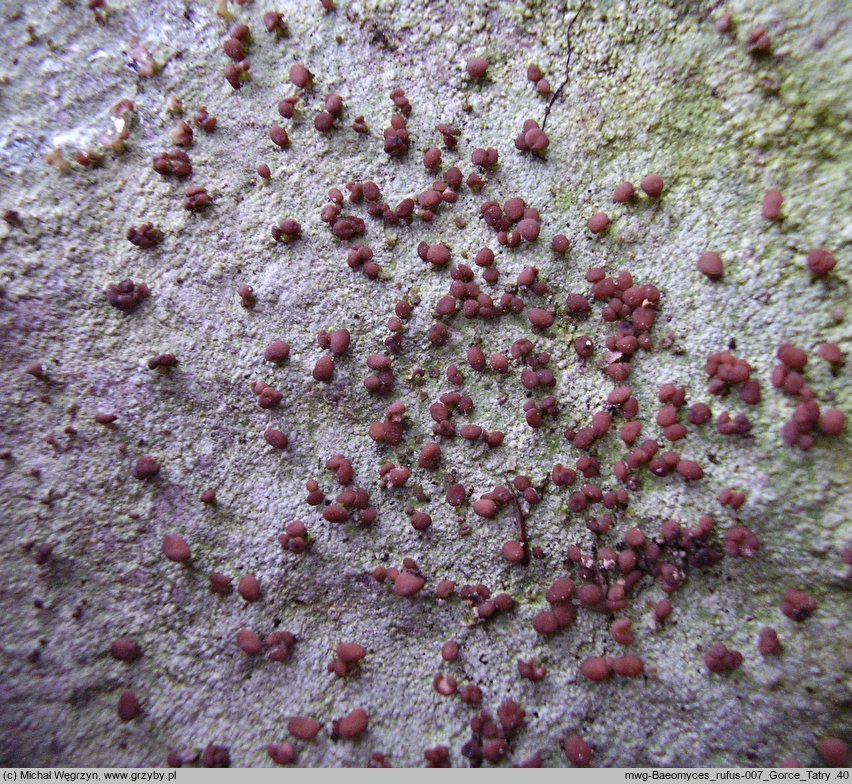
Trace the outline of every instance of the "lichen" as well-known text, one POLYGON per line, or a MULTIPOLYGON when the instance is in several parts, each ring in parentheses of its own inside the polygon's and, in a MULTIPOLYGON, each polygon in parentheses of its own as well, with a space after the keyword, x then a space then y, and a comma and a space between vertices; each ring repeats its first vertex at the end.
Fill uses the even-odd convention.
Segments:
MULTIPOLYGON (((573 732, 585 735, 601 765, 772 765, 789 755, 816 764, 816 738, 840 732, 849 697, 846 575, 839 553, 850 537, 848 436, 804 454, 781 446, 779 431, 793 404, 767 383, 777 346, 786 339, 812 352, 827 339, 849 349, 848 325, 829 316, 848 299, 850 123, 844 108, 852 63, 845 3, 733 2, 735 37, 715 32, 715 4, 593 2, 576 27, 569 82, 547 121, 551 144, 546 161, 529 160, 511 145, 526 117, 541 119, 545 104, 523 76, 528 61, 538 61, 555 85, 564 72, 566 9, 537 2, 395 3, 343 2, 328 16, 310 4, 281 4, 293 36, 281 42, 265 37, 256 3, 233 11, 253 27, 251 80, 236 94, 222 78, 224 24, 209 4, 115 2, 104 26, 85 7, 54 1, 3 10, 2 44, 17 57, 4 66, 0 144, 3 208, 19 212, 23 228, 2 225, 0 324, 3 444, 14 456, 0 465, 5 627, 0 708, 0 762, 9 765, 161 765, 172 748, 229 744, 235 765, 265 765, 289 715, 314 715, 326 724, 360 704, 371 714, 370 729, 361 741, 304 743, 298 760, 305 765, 361 765, 377 750, 396 764, 421 765, 424 747, 447 742, 457 764, 472 710, 431 690, 443 641, 457 638, 463 655, 447 672, 482 685, 489 710, 509 696, 538 714, 517 735, 512 762, 541 749, 549 766, 566 764, 560 741, 573 732), (725 529, 736 517, 714 499, 723 486, 742 488, 750 497, 737 518, 759 533, 760 557, 693 571, 673 599, 675 614, 658 634, 642 629, 660 590, 647 584, 633 608, 638 651, 659 677, 591 685, 577 676, 579 658, 612 649, 606 617, 581 612, 574 627, 544 641, 529 626, 570 542, 592 543, 583 515, 568 514, 555 492, 528 516, 530 536, 548 555, 526 568, 507 565, 498 552, 513 526, 506 512, 462 537, 444 500, 446 472, 481 493, 521 472, 540 477, 555 463, 577 459, 560 432, 601 407, 611 384, 575 357, 569 341, 587 328, 564 319, 538 344, 552 353, 563 413, 551 432, 532 433, 520 414, 524 390, 464 367, 464 352, 477 334, 489 354, 529 332, 521 317, 484 325, 455 316, 448 345, 431 352, 423 336, 448 276, 419 262, 416 243, 444 241, 459 258, 495 241, 477 217, 480 201, 518 195, 541 210, 544 230, 537 245, 498 255, 502 286, 532 263, 558 296, 588 289, 582 275, 591 265, 630 272, 664 292, 655 341, 671 329, 684 353, 659 350, 637 359, 630 383, 647 417, 662 381, 687 385, 690 401, 707 400, 703 358, 734 341, 765 389, 750 440, 722 439, 709 426, 687 438, 681 451, 702 461, 709 477, 697 486, 646 477, 618 522, 618 531, 711 513, 725 529), (507 431, 501 450, 452 442, 441 472, 412 471, 435 523, 422 535, 407 525, 405 492, 378 490, 378 465, 406 454, 373 445, 365 431, 387 405, 364 391, 365 356, 380 350, 394 302, 415 286, 423 298, 406 328, 395 393, 409 405, 408 450, 431 429, 427 405, 449 386, 444 375, 413 388, 402 383, 413 365, 462 367, 477 421, 507 431), (392 205, 433 181, 419 163, 439 121, 462 128, 460 147, 444 161, 466 163, 473 147, 496 146, 502 159, 481 196, 464 195, 456 210, 469 218, 464 229, 442 215, 432 224, 386 231, 370 222, 368 237, 389 279, 374 283, 345 266, 345 249, 317 218, 328 188, 374 178, 392 205), (516 596, 518 610, 478 625, 465 603, 397 599, 367 575, 377 565, 395 565, 413 556, 430 578, 485 583, 516 596), (182 188, 150 170, 175 124, 164 108, 174 92, 190 113, 204 103, 220 121, 214 135, 195 134, 192 180, 215 195, 207 215, 181 210, 182 188), (294 60, 318 75, 310 106, 333 89, 345 97, 345 130, 327 137, 313 133, 311 110, 293 124, 291 149, 278 151, 266 136, 294 60), (314 476, 329 493, 335 484, 321 463, 344 452, 381 510, 373 530, 327 524, 304 501, 304 480, 314 476), (139 118, 124 155, 60 178, 43 160, 58 140, 95 139, 119 99, 133 99, 139 118), (290 629, 300 637, 288 662, 246 661, 232 643, 242 627, 290 629), (316 331, 341 326, 353 331, 353 348, 327 387, 312 383, 316 331), (411 98, 413 147, 405 161, 387 160, 380 145, 397 85, 411 98), (265 597, 253 605, 210 595, 205 581, 211 571, 260 576, 265 597), (614 185, 653 171, 666 177, 664 198, 624 208, 609 204, 614 185), (125 277, 148 282, 154 295, 128 318, 108 307, 102 289, 125 277), (355 639, 370 649, 358 676, 337 681, 324 669, 336 644, 355 639), (707 677, 702 650, 719 639, 745 653, 745 665, 731 677, 707 677), (820 608, 805 624, 792 624, 778 610, 783 587, 807 586, 820 608), (123 55, 133 34, 165 63, 158 75, 140 82, 123 55), (305 519, 314 542, 305 557, 282 552, 275 538, 292 519, 305 519), (840 261, 831 279, 810 281, 803 256, 818 244, 831 248, 840 261), (191 541, 195 562, 188 570, 161 558, 160 537, 174 531, 191 541), (164 243, 143 252, 123 240, 127 227, 149 220, 164 230, 164 243), (727 275, 715 288, 694 271, 697 257, 708 248, 723 254, 727 275), (756 23, 769 24, 774 52, 762 60, 744 53, 743 36, 756 23), (108 658, 109 641, 128 634, 139 640, 145 654, 132 668, 108 658), (272 414, 258 409, 249 385, 258 378, 277 386, 288 404, 272 414), (122 726, 114 714, 119 691, 132 687, 141 698, 141 718, 122 726), (302 222, 306 237, 284 249, 268 233, 286 214, 302 222), (785 652, 772 662, 756 654, 757 631, 776 626, 785 652), (767 187, 783 190, 785 220, 771 225, 759 216, 767 187), (154 483, 136 483, 130 472, 140 454, 154 454, 164 470, 154 483), (518 681, 517 657, 545 661, 551 673, 538 685, 518 681), (263 346, 278 337, 294 345, 290 362, 275 368, 262 361, 263 346), (488 81, 470 83, 463 60, 475 51, 491 59, 488 81), (144 361, 163 350, 179 356, 174 374, 154 378, 144 361), (56 544, 52 563, 37 568, 21 545, 48 540, 56 544), (261 434, 273 422, 291 435, 285 454, 267 448, 261 434), (614 217, 607 235, 591 238, 584 223, 599 208, 614 217), (552 255, 546 243, 558 231, 572 238, 568 257, 552 255), (233 292, 244 281, 255 287, 258 303, 248 312, 233 292), (115 431, 91 422, 98 409, 120 414, 115 431), (361 138, 347 128, 362 113, 373 132, 361 138), (46 383, 23 374, 36 359, 47 367, 46 383), (263 160, 273 169, 268 188, 252 172, 263 160), (220 504, 208 509, 197 496, 215 486, 220 504), (766 75, 777 77, 777 91, 760 86, 766 75), (38 35, 25 49, 28 24, 38 35)), ((819 395, 852 413, 850 386, 814 359, 806 374, 819 395)), ((606 467, 621 453, 613 441, 599 451, 606 467)), ((606 334, 595 317, 587 327, 599 343, 606 334)))

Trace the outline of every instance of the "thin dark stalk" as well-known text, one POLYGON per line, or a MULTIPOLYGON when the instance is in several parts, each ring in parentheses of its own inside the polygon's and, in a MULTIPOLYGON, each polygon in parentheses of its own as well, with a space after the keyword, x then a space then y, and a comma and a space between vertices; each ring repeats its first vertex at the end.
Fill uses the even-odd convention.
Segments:
POLYGON ((580 15, 586 6, 586 0, 583 0, 567 27, 567 52, 565 70, 565 77, 551 97, 545 109, 544 116, 541 126, 542 130, 544 130, 551 111, 554 104, 561 96, 570 78, 570 64, 573 47, 571 36, 571 32, 580 15))

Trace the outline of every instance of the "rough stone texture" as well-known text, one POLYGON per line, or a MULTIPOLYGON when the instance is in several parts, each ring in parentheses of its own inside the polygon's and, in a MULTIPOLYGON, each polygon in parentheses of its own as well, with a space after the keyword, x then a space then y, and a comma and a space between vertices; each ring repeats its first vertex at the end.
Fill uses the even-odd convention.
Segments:
MULTIPOLYGON (((266 744, 287 739, 286 718, 301 713, 329 723, 358 705, 370 712, 370 730, 358 741, 299 743, 301 765, 362 765, 375 750, 397 765, 420 765, 424 748, 447 742, 458 765, 472 709, 430 687, 438 670, 482 686, 489 711, 511 696, 528 710, 509 761, 542 751, 546 765, 567 765, 560 743, 576 732, 592 743, 598 765, 772 765, 789 756, 815 765, 817 739, 849 729, 848 581, 841 552, 849 543, 849 438, 823 440, 808 454, 781 446, 779 431, 794 405, 767 382, 778 344, 793 341, 812 356, 806 374, 820 397, 851 413, 847 368, 834 376, 814 352, 827 339, 850 349, 848 326, 830 315, 849 298, 850 8, 844 2, 732 2, 734 34, 717 34, 720 3, 592 2, 574 27, 570 81, 547 121, 552 144, 545 162, 518 153, 511 143, 526 117, 542 119, 545 102, 525 79, 526 63, 537 61, 555 88, 565 74, 565 25, 578 4, 345 2, 327 16, 316 3, 281 3, 292 35, 277 42, 261 26, 266 3, 231 8, 253 30, 251 82, 236 94, 223 78, 225 24, 209 3, 113 1, 102 25, 83 1, 1 4, 0 207, 18 211, 22 226, 0 223, 1 448, 12 451, 0 467, 2 657, 0 661, 0 763, 23 765, 161 765, 170 749, 225 744, 237 765, 267 765, 266 744), (664 630, 652 633, 645 624, 661 590, 646 578, 631 607, 639 653, 657 677, 590 685, 577 673, 580 658, 615 651, 606 616, 582 611, 575 626, 544 642, 529 627, 569 543, 593 544, 583 516, 566 513, 565 494, 549 492, 528 519, 531 538, 547 555, 527 568, 507 565, 498 550, 513 529, 509 511, 486 523, 461 507, 473 531, 465 538, 443 496, 450 476, 481 493, 523 471, 540 480, 555 462, 573 463, 578 455, 560 436, 564 427, 586 424, 613 386, 592 362, 578 362, 569 342, 586 330, 600 347, 609 330, 597 317, 580 326, 562 318, 536 345, 551 352, 563 409, 558 425, 535 433, 523 423, 517 367, 506 380, 467 369, 463 354, 476 333, 489 354, 528 332, 523 316, 485 323, 454 317, 450 344, 429 352, 425 341, 432 305, 448 286, 448 272, 426 269, 414 252, 419 240, 447 242, 457 262, 496 242, 476 211, 482 200, 520 195, 543 213, 543 236, 536 245, 497 253, 503 288, 527 264, 537 264, 561 306, 568 291, 587 291, 586 267, 623 268, 664 292, 654 342, 672 329, 682 350, 638 355, 632 379, 650 437, 658 383, 675 379, 688 387, 691 401, 708 400, 702 360, 734 342, 764 386, 752 439, 722 438, 710 423, 681 443, 680 452, 706 467, 702 483, 646 477, 603 544, 611 545, 633 524, 655 534, 668 516, 690 524, 709 512, 723 530, 739 520, 759 533, 760 556, 691 572, 664 630), (480 197, 463 188, 460 203, 431 223, 388 229, 368 217, 368 236, 386 279, 372 282, 345 266, 345 249, 318 219, 327 188, 372 178, 392 205, 432 182, 419 161, 441 120, 461 127, 460 145, 443 159, 468 171, 472 148, 495 145, 502 157, 480 197), (442 371, 457 361, 477 406, 469 420, 508 433, 501 449, 448 441, 441 471, 411 470, 436 524, 420 535, 407 522, 408 491, 378 489, 378 465, 406 462, 431 427, 427 405, 449 387, 442 371), (344 451, 381 512, 372 530, 327 524, 303 501, 308 477, 335 493, 324 459, 344 451), (367 354, 380 350, 394 302, 415 288, 423 299, 406 329, 396 389, 388 401, 370 397, 362 385, 367 354), (171 146, 166 97, 181 96, 188 120, 201 103, 220 121, 213 136, 196 129, 188 184, 154 173, 150 158, 171 146), (123 156, 106 155, 103 167, 62 173, 44 162, 49 150, 89 148, 110 124, 109 108, 123 97, 135 101, 138 118, 123 156), (434 585, 444 577, 509 591, 520 603, 515 612, 480 625, 462 601, 435 602, 434 585), (293 61, 304 62, 317 77, 282 152, 267 137, 293 61), (286 664, 243 657, 233 639, 243 627, 291 629, 300 638, 286 664), (311 381, 319 328, 350 328, 354 345, 329 386, 311 381), (407 159, 388 161, 380 145, 397 85, 411 100, 412 149, 407 159), (414 556, 429 580, 416 600, 397 599, 367 573, 414 556), (391 451, 366 439, 367 426, 397 397, 410 408, 406 445, 391 451), (259 575, 265 594, 256 604, 209 594, 209 572, 259 575), (657 203, 610 204, 613 186, 653 171, 665 176, 666 190, 657 203), (124 277, 147 281, 153 296, 129 316, 108 307, 103 290, 124 277), (358 675, 339 681, 324 670, 337 643, 352 640, 369 648, 358 675), (313 130, 312 115, 327 91, 339 91, 347 102, 343 129, 323 137, 313 130), (709 676, 701 655, 717 639, 744 653, 745 665, 731 676, 709 676), (820 604, 812 619, 797 625, 779 613, 780 596, 791 585, 808 589, 820 604), (275 539, 291 519, 305 519, 315 542, 306 555, 283 554, 275 539), (807 251, 826 246, 840 261, 830 278, 812 283, 803 263, 807 251), (154 78, 139 78, 129 66, 133 35, 165 66, 154 78), (190 568, 165 560, 159 546, 165 532, 186 536, 195 557, 190 568), (166 240, 143 252, 123 239, 129 225, 158 224, 166 240), (713 285, 694 270, 698 255, 711 248, 723 255, 727 276, 713 285), (258 378, 284 391, 285 405, 268 413, 258 408, 249 385, 258 378), (770 225, 759 216, 763 192, 772 186, 784 191, 784 221, 770 225), (214 205, 197 216, 180 207, 185 184, 206 185, 214 205), (288 246, 273 243, 268 229, 286 216, 300 220, 306 236, 288 246), (140 641, 144 657, 130 665, 111 659, 108 644, 123 635, 140 641), (784 655, 765 660, 757 653, 757 631, 768 623, 778 628, 784 655), (745 53, 744 38, 755 24, 766 24, 774 45, 765 58, 745 53), (517 679, 517 657, 542 659, 551 673, 537 685, 517 679), (139 695, 141 716, 119 723, 115 703, 128 687, 139 695), (294 348, 281 368, 263 362, 263 346, 282 337, 294 348), (159 478, 137 483, 131 469, 143 453, 162 462, 159 478), (748 491, 748 503, 735 515, 715 500, 727 485, 748 491), (477 53, 492 61, 485 83, 470 82, 463 61, 477 53), (584 222, 601 208, 614 219, 607 234, 592 239, 584 222), (290 447, 279 453, 262 440, 268 425, 289 433, 290 447), (148 371, 145 360, 166 351, 181 363, 170 371, 148 371), (549 238, 560 231, 573 239, 567 258, 550 253, 549 238), (452 637, 462 644, 459 661, 444 666, 439 647, 452 637), (245 310, 234 291, 241 282, 254 286, 258 305, 245 310), (36 567, 32 544, 53 542, 53 560, 36 567), (92 422, 96 410, 120 415, 114 431, 92 422), (45 364, 45 382, 23 373, 33 360, 45 364), (358 137, 349 125, 364 114, 372 133, 358 137), (215 486, 219 507, 202 506, 197 497, 215 486), (411 382, 415 363, 442 375, 411 382), (268 186, 253 173, 260 161, 273 169, 268 186)), ((612 435, 599 449, 606 488, 620 447, 612 435)), ((736 395, 711 406, 743 410, 736 395)))

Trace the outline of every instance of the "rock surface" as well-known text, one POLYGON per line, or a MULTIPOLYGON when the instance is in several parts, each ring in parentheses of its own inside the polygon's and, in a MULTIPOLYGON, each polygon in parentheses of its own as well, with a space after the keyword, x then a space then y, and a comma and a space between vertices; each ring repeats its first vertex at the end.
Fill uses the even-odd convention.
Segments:
MULTIPOLYGON (((849 703, 848 571, 842 553, 850 547, 849 438, 823 438, 807 453, 781 445, 780 430, 795 404, 768 383, 777 347, 789 340, 811 356, 806 375, 820 401, 852 414, 846 365, 833 374, 815 351, 826 340, 850 350, 848 323, 832 314, 848 303, 850 226, 849 6, 839 2, 731 2, 732 32, 715 30, 725 8, 716 3, 587 2, 571 32, 570 77, 546 120, 551 146, 542 161, 516 151, 512 142, 527 117, 542 121, 548 103, 524 77, 527 63, 538 62, 555 90, 566 76, 567 27, 578 3, 355 1, 324 14, 319 3, 279 3, 291 33, 277 40, 262 27, 263 4, 110 1, 100 24, 82 1, 2 4, 0 87, 0 208, 0 384, 0 498, 3 637, 0 664, 0 764, 162 766, 170 750, 225 744, 236 766, 268 765, 267 744, 287 740, 286 719, 298 715, 318 718, 327 730, 298 750, 300 765, 362 765, 377 751, 395 765, 421 765, 425 748, 447 743, 457 765, 476 710, 432 690, 437 671, 481 686, 489 712, 511 697, 528 712, 506 759, 517 763, 539 750, 546 765, 567 765, 561 743, 571 734, 590 741, 596 766, 774 765, 789 756, 816 765, 819 738, 842 734, 849 703), (589 550, 596 539, 551 486, 527 518, 530 537, 546 554, 526 567, 507 563, 499 550, 514 531, 510 509, 489 521, 444 503, 447 485, 460 482, 477 496, 523 472, 539 483, 557 461, 571 466, 579 455, 561 436, 602 408, 614 383, 571 348, 576 335, 591 334, 600 358, 610 326, 563 316, 566 293, 588 292, 587 267, 628 270, 663 293, 651 352, 638 354, 630 381, 651 438, 659 383, 674 381, 719 412, 749 410, 751 437, 721 437, 711 421, 675 447, 706 470, 701 482, 647 476, 601 544, 611 547, 634 525, 654 535, 669 517, 690 525, 709 513, 722 531, 740 521, 761 537, 760 554, 690 571, 663 630, 649 630, 650 608, 665 595, 649 577, 636 588, 629 610, 647 677, 592 683, 579 676, 581 658, 617 653, 606 614, 580 610, 574 627, 542 639, 530 627, 571 543, 589 550), (478 335, 487 356, 530 334, 526 317, 449 321, 451 341, 436 350, 424 338, 450 274, 423 265, 415 250, 419 241, 444 242, 465 263, 484 245, 497 251, 498 293, 530 264, 550 286, 558 320, 535 345, 551 353, 561 411, 556 424, 534 431, 524 423, 518 366, 506 378, 469 369, 464 353, 478 335), (376 282, 346 266, 346 248, 318 218, 329 188, 373 179, 391 205, 430 186, 420 159, 430 145, 468 174, 472 149, 494 146, 501 156, 480 196, 462 187, 459 202, 429 223, 389 226, 368 217, 366 236, 384 273, 376 282), (420 440, 432 437, 428 405, 450 387, 443 372, 456 362, 476 407, 467 420, 507 434, 499 449, 452 439, 436 472, 416 467, 420 440), (327 523, 304 500, 310 477, 332 496, 338 488, 324 461, 344 452, 380 513, 371 529, 327 523), (501 249, 477 212, 482 201, 517 195, 542 212, 542 237, 515 250, 501 249), (367 355, 381 351, 395 302, 416 292, 421 299, 406 327, 392 395, 376 398, 363 387, 367 355), (751 364, 764 392, 758 407, 707 395, 704 359, 727 348, 751 364), (166 110, 174 93, 195 133, 191 179, 164 178, 150 166, 180 119, 166 110), (443 578, 509 592, 517 609, 482 624, 459 598, 436 602, 433 588, 443 578), (237 93, 224 80, 226 23, 214 10, 218 4, 252 28, 250 81, 237 93), (114 125, 109 108, 131 99, 137 114, 123 156, 105 150, 102 167, 83 168, 72 160, 114 125), (413 105, 410 154, 390 161, 381 148, 396 86, 413 105), (313 381, 317 331, 345 327, 354 338, 329 385, 313 381), (241 654, 234 638, 246 626, 262 636, 286 628, 298 639, 283 663, 241 654), (399 566, 414 557, 428 582, 421 595, 402 599, 369 575, 376 566, 399 566), (365 433, 396 398, 408 406, 406 440, 398 449, 377 445, 365 433), (264 592, 256 603, 209 592, 208 574, 258 575, 264 592), (612 205, 614 186, 655 171, 666 179, 662 198, 612 205), (130 315, 109 307, 103 290, 124 278, 147 282, 152 294, 130 315), (744 653, 745 664, 727 677, 708 674, 702 653, 717 640, 744 653), (780 614, 781 595, 790 586, 807 590, 819 602, 816 614, 800 625, 780 614), (325 670, 337 645, 351 640, 369 649, 357 672, 339 680, 325 670), (357 740, 330 740, 331 721, 358 706, 369 712, 369 729, 357 740), (345 98, 340 128, 324 136, 312 120, 328 91, 345 98), (282 551, 276 537, 297 518, 306 521, 313 543, 302 556, 282 551), (813 247, 826 247, 839 261, 831 276, 811 281, 804 259, 813 247), (125 240, 127 229, 150 221, 163 231, 163 242, 143 251, 125 240), (184 536, 192 549, 192 565, 171 562, 160 551, 166 534, 184 536), (405 489, 380 489, 378 468, 389 461, 413 471, 405 489), (696 271, 698 257, 710 249, 723 256, 726 276, 715 284, 696 271), (766 624, 777 628, 784 653, 765 659, 757 653, 758 632, 766 624), (144 654, 132 664, 111 658, 110 643, 122 636, 138 640, 144 654), (283 405, 264 412, 250 389, 257 379, 282 390, 283 405), (517 678, 517 658, 539 658, 550 673, 536 685, 517 678), (146 79, 133 70, 134 36, 162 68, 146 79), (292 63, 303 62, 315 75, 315 89, 303 94, 287 82, 292 63), (302 239, 276 244, 269 229, 288 216, 302 223, 302 239), (213 203, 198 214, 181 206, 186 186, 205 186, 213 203), (783 220, 770 223, 759 212, 770 187, 784 193, 783 220), (745 38, 761 24, 773 41, 765 56, 746 53, 745 38), (119 722, 116 701, 129 688, 139 698, 139 717, 119 722), (715 499, 725 486, 748 492, 747 504, 735 514, 715 499), (267 343, 289 341, 290 359, 279 366, 262 360, 267 343), (433 127, 442 121, 460 128, 459 146, 447 151, 433 127), (144 454, 161 464, 159 475, 137 482, 132 469, 144 454), (491 61, 485 81, 471 80, 463 66, 475 54, 491 61), (407 505, 429 513, 435 524, 421 534, 408 525, 407 505), (613 220, 607 232, 593 238, 585 222, 601 209, 613 220), (297 119, 281 120, 277 101, 302 94, 297 119), (200 104, 219 120, 213 135, 191 122, 200 104), (267 135, 273 122, 287 127, 291 146, 279 150, 267 135), (287 449, 273 449, 262 437, 271 426, 288 434, 287 449), (448 638, 460 642, 460 658, 445 665, 439 651, 448 638), (174 353, 178 366, 149 370, 148 358, 174 353), (556 232, 572 239, 564 258, 548 248, 556 232), (257 305, 243 308, 236 288, 251 284, 257 305), (112 429, 92 421, 96 411, 119 415, 112 429), (36 565, 36 547, 52 543, 50 561, 36 565), (350 130, 356 115, 365 115, 370 134, 350 130), (207 488, 216 488, 216 507, 198 501, 207 488), (34 361, 44 365, 44 380, 25 373, 34 361), (254 173, 261 162, 272 169, 268 184, 254 173), (669 330, 675 346, 658 347, 669 330)), ((605 489, 618 486, 609 469, 624 451, 614 432, 598 449, 605 489)))

